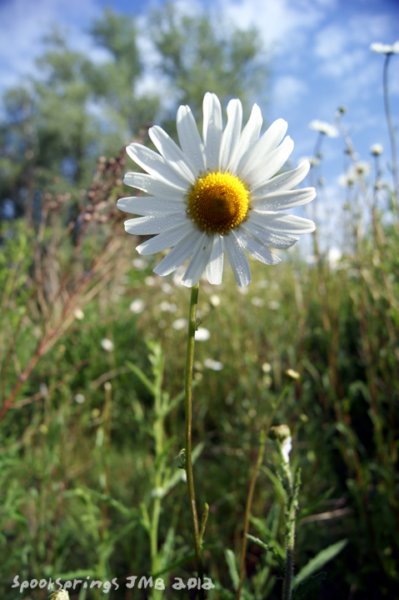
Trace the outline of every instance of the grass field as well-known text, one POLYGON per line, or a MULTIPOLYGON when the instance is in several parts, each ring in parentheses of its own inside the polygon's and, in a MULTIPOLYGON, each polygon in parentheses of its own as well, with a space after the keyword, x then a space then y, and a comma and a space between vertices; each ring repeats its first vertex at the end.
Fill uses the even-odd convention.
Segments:
MULTIPOLYGON (((183 382, 189 291, 168 278, 153 276, 151 263, 137 257, 122 228, 123 217, 115 208, 116 199, 123 195, 124 158, 99 161, 92 188, 79 195, 47 194, 39 221, 32 216, 2 225, 2 252, 0 256, 1 413, 0 502, 1 598, 47 598, 49 589, 21 589, 22 582, 81 579, 87 585, 70 592, 70 598, 189 598, 190 591, 177 592, 172 585, 179 577, 186 582, 195 573, 190 512, 179 454, 184 444, 183 382), (162 578, 167 590, 125 586, 131 576, 162 578), (101 589, 89 589, 93 579, 103 583, 101 589)), ((300 574, 293 598, 353 599, 398 597, 398 478, 399 241, 394 189, 361 170, 343 192, 349 199, 341 218, 346 240, 338 260, 332 260, 320 230, 311 263, 304 250, 287 253, 285 262, 276 267, 253 266, 253 280, 246 293, 239 292, 230 274, 219 288, 201 284, 194 372, 194 470, 200 508, 209 504, 204 551, 205 573, 216 587, 206 593, 208 598, 233 598, 243 575, 242 599, 280 598, 284 571, 285 491, 276 443, 267 436, 272 425, 288 424, 293 440, 291 468, 301 470, 294 571, 300 574), (253 494, 248 523, 250 536, 245 561, 240 565, 245 510, 252 480, 253 494), (356 206, 363 205, 361 229, 356 206)))

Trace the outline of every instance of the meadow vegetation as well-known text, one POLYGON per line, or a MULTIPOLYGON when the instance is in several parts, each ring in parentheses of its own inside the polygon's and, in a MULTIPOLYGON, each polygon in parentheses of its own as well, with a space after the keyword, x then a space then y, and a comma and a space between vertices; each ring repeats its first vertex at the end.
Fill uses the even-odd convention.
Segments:
MULTIPOLYGON (((1 222, 0 287, 0 523, 1 598, 46 598, 49 590, 17 592, 10 587, 17 573, 20 580, 71 578, 125 581, 130 575, 192 578, 194 567, 190 512, 179 454, 183 446, 184 420, 182 389, 189 291, 169 279, 152 275, 152 262, 138 258, 122 227, 124 216, 116 210, 116 199, 127 194, 121 180, 128 165, 115 142, 129 112, 126 87, 136 73, 119 82, 125 92, 111 96, 87 64, 53 48, 48 66, 62 88, 80 98, 70 109, 77 132, 89 137, 66 140, 43 109, 37 90, 9 92, 21 112, 28 98, 33 112, 7 124, 9 155, 2 156, 3 196, 17 194, 18 218, 1 222), (85 77, 80 91, 72 88, 76 64, 91 74, 107 109, 120 117, 113 130, 97 140, 90 121, 84 130, 78 126, 83 113, 80 93, 93 93, 85 77), (26 143, 19 164, 13 163, 14 140, 26 143), (74 169, 71 177, 61 171, 66 152, 74 169), (42 152, 47 144, 59 151, 46 158, 42 152), (56 61, 68 57, 70 72, 56 61), (124 108, 112 107, 112 103, 124 99, 124 108)), ((196 343, 194 401, 195 474, 200 505, 210 505, 205 538, 205 571, 217 587, 206 595, 212 599, 236 599, 243 568, 242 600, 281 598, 284 563, 285 491, 278 474, 276 443, 266 437, 272 425, 288 424, 293 438, 292 463, 301 473, 295 564, 296 574, 308 564, 309 576, 297 581, 293 598, 394 599, 399 588, 398 475, 399 246, 397 197, 384 154, 377 171, 356 167, 355 152, 344 138, 342 148, 354 174, 341 193, 347 197, 341 217, 346 239, 334 261, 319 229, 310 261, 305 249, 287 253, 286 260, 275 268, 252 263, 253 280, 247 291, 240 292, 228 272, 222 287, 200 286, 199 325, 206 333, 196 343), (255 466, 256 470, 244 568, 239 566, 245 509, 255 466)), ((185 101, 204 90, 191 90, 189 73, 177 70, 183 43, 171 35, 177 16, 167 12, 163 27, 157 27, 159 47, 167 57, 165 69, 176 82, 185 101)), ((114 14, 95 27, 97 38, 114 40, 115 56, 108 73, 128 56, 121 42, 129 37, 114 14)), ((110 598, 189 598, 189 593, 170 590, 110 590, 110 598)), ((147 102, 141 101, 141 122, 131 122, 131 136, 146 143, 147 102)), ((82 590, 69 595, 80 600, 105 597, 103 590, 82 590)), ((317 152, 311 176, 317 184, 317 170, 327 146, 317 152)), ((42 88, 48 107, 59 100, 56 91, 42 88)), ((224 95, 234 95, 234 81, 226 75, 224 95)), ((248 40, 245 55, 249 64, 257 55, 248 40)))

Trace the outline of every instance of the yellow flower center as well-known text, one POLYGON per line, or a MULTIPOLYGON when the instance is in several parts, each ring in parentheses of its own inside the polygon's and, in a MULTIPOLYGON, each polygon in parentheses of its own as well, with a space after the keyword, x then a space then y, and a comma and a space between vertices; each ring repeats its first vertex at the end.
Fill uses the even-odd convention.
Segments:
POLYGON ((188 204, 187 211, 190 218, 195 222, 199 229, 209 233, 225 234, 238 226, 246 219, 249 208, 249 192, 244 184, 238 177, 226 172, 211 172, 198 178, 189 191, 187 199, 188 204))

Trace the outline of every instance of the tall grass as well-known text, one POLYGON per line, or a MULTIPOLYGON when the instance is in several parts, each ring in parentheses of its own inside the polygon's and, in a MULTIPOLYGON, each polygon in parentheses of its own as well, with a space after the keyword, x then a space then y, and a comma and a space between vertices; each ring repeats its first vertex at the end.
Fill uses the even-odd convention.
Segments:
MULTIPOLYGON (((40 221, 23 220, 2 226, 1 283, 1 452, 0 456, 1 598, 15 598, 12 581, 55 578, 110 581, 117 577, 121 588, 108 591, 112 598, 177 597, 170 585, 176 576, 188 580, 195 566, 181 457, 184 435, 181 381, 184 368, 187 290, 151 275, 151 264, 135 259, 113 206, 121 191, 122 159, 100 161, 92 188, 77 198, 46 196, 40 221), (121 590, 131 575, 163 577, 168 589, 121 590)), ((261 436, 274 424, 287 423, 293 435, 292 467, 302 472, 296 543, 296 572, 306 565, 310 576, 294 582, 294 598, 393 598, 397 596, 399 573, 397 470, 398 459, 399 245, 396 216, 391 210, 393 189, 357 171, 347 186, 348 201, 342 218, 352 227, 340 260, 330 262, 327 248, 319 247, 315 263, 308 264, 301 253, 291 253, 288 261, 273 269, 253 264, 254 280, 247 293, 239 293, 230 275, 221 288, 202 285, 198 324, 210 332, 209 340, 197 342, 194 371, 194 454, 199 505, 209 504, 204 560, 207 574, 216 586, 207 596, 213 598, 259 598, 280 598, 284 566, 284 486, 278 476, 279 455, 273 442, 261 436), (359 227, 358 203, 367 207, 359 227), (247 548, 240 564, 244 530, 247 548)), ((83 588, 70 594, 72 598, 102 598, 104 590, 83 588)), ((46 598, 48 590, 25 591, 26 597, 46 598)))

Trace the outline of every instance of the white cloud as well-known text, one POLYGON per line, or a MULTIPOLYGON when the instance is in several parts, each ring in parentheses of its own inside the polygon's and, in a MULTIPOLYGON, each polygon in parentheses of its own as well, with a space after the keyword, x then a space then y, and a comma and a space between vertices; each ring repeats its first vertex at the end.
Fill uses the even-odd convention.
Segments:
POLYGON ((289 107, 293 107, 301 101, 308 90, 306 83, 303 80, 291 75, 286 75, 278 78, 274 83, 272 96, 274 104, 279 107, 279 110, 282 111, 289 107))
POLYGON ((334 58, 334 59, 345 51, 349 42, 347 34, 343 28, 335 24, 334 25, 330 25, 324 28, 316 35, 314 48, 314 52, 317 57, 324 60, 334 58))
POLYGON ((94 52, 90 44, 89 38, 84 31, 84 27, 96 16, 100 15, 100 8, 95 0, 68 0, 37 0, 33 3, 26 0, 15 0, 0 4, 0 20, 2 27, 0 42, 0 68, 2 73, 1 84, 2 88, 12 85, 34 70, 34 60, 40 53, 43 48, 42 38, 53 29, 54 25, 67 28, 68 40, 75 49, 94 52))
POLYGON ((232 3, 231 0, 220 0, 219 5, 223 10, 224 14, 234 22, 236 26, 243 28, 254 26, 260 31, 263 41, 269 51, 273 52, 285 52, 288 59, 296 55, 298 51, 306 42, 306 33, 320 23, 326 10, 335 6, 337 0, 298 0, 294 2, 287 0, 242 0, 232 3))

